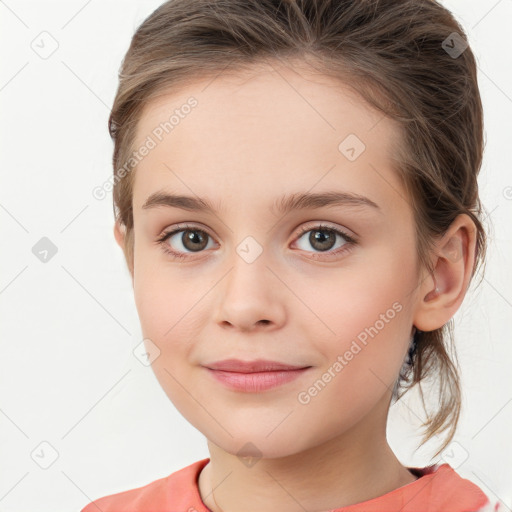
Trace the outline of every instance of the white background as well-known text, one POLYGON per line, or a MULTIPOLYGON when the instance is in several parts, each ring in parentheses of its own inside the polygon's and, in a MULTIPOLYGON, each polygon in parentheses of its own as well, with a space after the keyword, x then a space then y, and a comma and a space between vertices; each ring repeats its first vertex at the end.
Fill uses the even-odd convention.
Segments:
MULTIPOLYGON (((129 277, 122 253, 114 241, 111 193, 103 200, 94 199, 91 191, 111 176, 112 143, 107 132, 107 119, 117 85, 117 72, 136 27, 162 2, 100 1, 20 2, 0 1, 1 41, 0 99, 1 103, 0 212, 2 244, 0 254, 1 355, 0 362, 0 512, 78 510, 97 497, 144 485, 208 456, 205 438, 184 420, 164 394, 149 367, 143 366, 131 352, 142 340, 129 277), (46 264, 31 252, 41 237, 48 237, 59 250, 46 264), (44 60, 32 48, 44 36, 46 48, 58 43, 57 51, 44 60), (39 466, 50 461, 55 449, 59 458, 46 470, 39 466)), ((481 194, 492 228, 485 279, 468 297, 456 317, 457 347, 463 378, 464 408, 455 442, 439 461, 447 461, 463 476, 477 483, 487 494, 512 509, 512 445, 509 435, 512 423, 512 346, 509 331, 512 308, 512 206, 511 193, 512 75, 511 39, 512 1, 453 0, 444 2, 466 29, 479 66, 479 80, 485 112, 486 152, 480 180, 481 194)), ((388 433, 391 445, 404 465, 419 466, 430 464, 435 445, 414 451, 419 439, 414 411, 421 411, 413 395, 391 409, 388 433)))

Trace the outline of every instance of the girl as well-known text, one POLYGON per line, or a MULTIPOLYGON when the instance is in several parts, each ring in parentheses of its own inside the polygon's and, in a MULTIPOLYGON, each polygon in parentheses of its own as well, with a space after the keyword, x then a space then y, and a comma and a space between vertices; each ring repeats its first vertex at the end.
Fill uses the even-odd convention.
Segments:
POLYGON ((108 125, 114 141, 115 236, 126 257, 143 334, 146 356, 167 395, 183 416, 206 436, 211 456, 143 487, 100 498, 82 511, 124 512, 401 511, 457 512, 498 510, 480 488, 460 476, 446 463, 421 468, 403 466, 389 447, 385 435, 389 406, 415 384, 437 383, 437 410, 427 414, 424 441, 446 432, 437 456, 448 446, 455 433, 461 406, 458 372, 448 353, 451 319, 460 306, 486 247, 477 182, 483 149, 483 124, 475 61, 462 28, 444 7, 432 0, 172 0, 162 5, 137 29, 119 72, 120 82, 108 125))

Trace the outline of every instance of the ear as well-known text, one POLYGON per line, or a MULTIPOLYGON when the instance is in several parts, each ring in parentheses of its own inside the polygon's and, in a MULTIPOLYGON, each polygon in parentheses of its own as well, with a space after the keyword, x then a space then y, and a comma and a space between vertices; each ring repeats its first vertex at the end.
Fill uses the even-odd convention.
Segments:
POLYGON ((124 240, 125 230, 124 225, 123 225, 118 221, 116 221, 114 225, 114 235, 117 243, 121 248, 124 252, 124 240))
POLYGON ((439 328, 446 324, 454 315, 460 306, 464 298, 472 276, 475 261, 476 239, 476 226, 469 216, 465 214, 460 214, 455 219, 448 230, 436 244, 432 257, 434 272, 422 280, 419 289, 419 300, 416 306, 413 322, 415 327, 421 331, 431 331, 439 328))
MULTIPOLYGON (((125 243, 126 227, 117 220, 114 225, 114 236, 118 245, 121 247, 125 256, 125 260, 127 259, 126 252, 125 243)), ((133 269, 130 268, 127 260, 128 269, 132 278, 132 285, 134 276, 133 269)))

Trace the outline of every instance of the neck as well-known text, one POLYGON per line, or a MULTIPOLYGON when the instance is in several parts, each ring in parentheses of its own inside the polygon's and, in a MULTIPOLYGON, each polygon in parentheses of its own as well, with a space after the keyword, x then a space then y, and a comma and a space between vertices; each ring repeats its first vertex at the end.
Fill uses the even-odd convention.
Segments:
POLYGON ((335 509, 363 502, 383 495, 417 479, 398 460, 387 443, 384 428, 375 428, 374 418, 367 418, 339 436, 321 445, 312 447, 305 451, 279 458, 262 458, 251 464, 244 464, 237 455, 230 454, 209 440, 210 461, 200 473, 198 485, 202 501, 214 512, 260 512, 264 510, 280 510, 288 512, 297 512, 335 509))

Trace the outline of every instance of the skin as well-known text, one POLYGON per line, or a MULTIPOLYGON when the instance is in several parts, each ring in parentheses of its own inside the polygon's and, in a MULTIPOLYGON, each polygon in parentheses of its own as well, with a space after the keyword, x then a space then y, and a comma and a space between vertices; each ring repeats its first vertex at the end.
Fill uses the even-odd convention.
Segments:
MULTIPOLYGON (((204 503, 215 512, 278 510, 293 512, 339 508, 380 496, 417 479, 398 460, 386 441, 386 425, 392 390, 407 351, 413 327, 426 331, 441 327, 453 316, 464 298, 474 261, 475 231, 471 218, 461 214, 431 252, 435 275, 420 269, 414 243, 415 228, 412 210, 390 159, 401 132, 393 122, 374 111, 345 86, 304 66, 290 67, 277 63, 255 67, 252 73, 225 74, 174 90, 147 104, 137 128, 136 145, 192 95, 199 103, 138 165, 135 176, 133 202, 135 242, 132 275, 135 300, 144 336, 161 350, 151 365, 163 389, 182 415, 207 437, 211 460, 199 475, 199 490, 204 503), (313 368, 294 381, 261 393, 234 392, 212 378, 202 365, 232 357, 245 360, 263 358, 313 368), (282 216, 269 209, 281 195, 304 192, 343 191, 366 196, 380 207, 350 205, 293 211, 282 216), (311 387, 366 328, 372 325, 396 303, 402 308, 308 404, 299 403, 297 394, 311 387), (220 208, 213 214, 169 207, 141 208, 150 194, 163 190, 207 199, 220 208), (186 255, 182 260, 166 254, 156 238, 184 222, 207 233, 207 247, 198 252, 182 244, 182 232, 166 241, 169 248, 186 255), (325 252, 297 230, 307 226, 316 233, 320 222, 357 236, 358 244, 350 246, 340 234, 325 252), (354 162, 338 150, 339 144, 352 132, 367 146, 354 162), (249 235, 255 239, 263 251, 251 264, 238 255, 236 248, 249 235), (250 466, 238 454, 250 442, 261 456, 250 466)), ((116 223, 113 231, 121 248, 125 240, 122 226, 116 223)))

